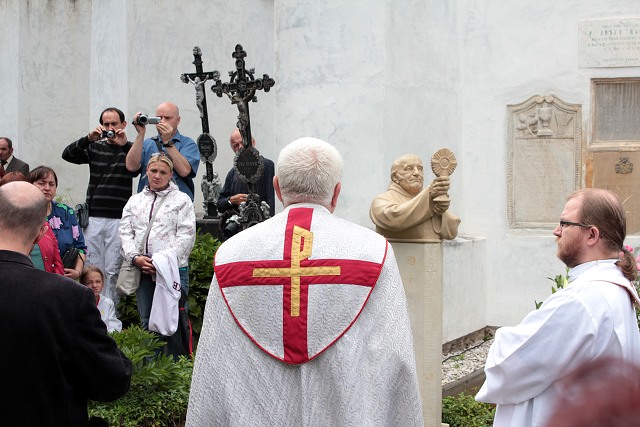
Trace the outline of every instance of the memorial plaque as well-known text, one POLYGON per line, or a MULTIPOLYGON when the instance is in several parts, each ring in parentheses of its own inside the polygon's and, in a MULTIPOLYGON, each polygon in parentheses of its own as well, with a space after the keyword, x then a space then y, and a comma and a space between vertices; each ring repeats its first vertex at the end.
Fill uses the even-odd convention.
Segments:
POLYGON ((619 67, 640 66, 640 18, 601 19, 578 21, 579 34, 579 67, 619 67))
MULTIPOLYGON (((197 145, 201 156, 208 160, 212 162, 216 160, 217 154, 217 145, 215 139, 211 135, 207 133, 202 133, 197 139, 197 145)), ((208 178, 211 179, 211 177, 208 178)))
POLYGON ((254 147, 250 146, 250 147, 242 149, 237 152, 234 160, 234 164, 238 177, 246 184, 250 183, 255 185, 263 174, 264 170, 264 163, 262 157, 254 147))
POLYGON ((557 224, 560 212, 565 203, 567 194, 581 187, 581 152, 582 130, 581 105, 566 103, 553 95, 532 97, 520 104, 508 106, 508 188, 507 207, 508 221, 511 228, 526 228, 553 229, 557 224))

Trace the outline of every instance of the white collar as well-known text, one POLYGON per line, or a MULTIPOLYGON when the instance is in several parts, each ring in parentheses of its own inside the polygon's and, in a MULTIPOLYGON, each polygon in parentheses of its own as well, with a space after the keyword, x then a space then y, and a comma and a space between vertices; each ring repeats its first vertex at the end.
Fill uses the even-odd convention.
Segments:
POLYGON ((619 260, 617 259, 605 259, 601 260, 597 260, 584 263, 570 269, 568 273, 569 278, 569 282, 572 282, 592 267, 599 264, 608 263, 613 264, 619 260))

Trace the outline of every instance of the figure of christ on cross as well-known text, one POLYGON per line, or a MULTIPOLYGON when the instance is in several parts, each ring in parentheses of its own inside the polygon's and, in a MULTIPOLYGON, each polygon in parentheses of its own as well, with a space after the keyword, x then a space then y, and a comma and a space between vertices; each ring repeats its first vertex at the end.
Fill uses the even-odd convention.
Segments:
POLYGON ((233 313, 233 307, 226 298, 225 289, 240 286, 283 286, 283 298, 282 302, 284 359, 267 350, 250 335, 234 314, 236 321, 249 337, 271 356, 290 364, 304 363, 314 358, 336 341, 356 320, 373 289, 381 270, 384 258, 378 263, 367 261, 343 259, 310 259, 313 254, 313 234, 311 230, 312 209, 298 208, 290 210, 285 233, 284 252, 282 261, 249 261, 217 265, 215 269, 218 282, 229 308, 233 313), (349 285, 370 287, 369 292, 363 300, 355 318, 341 329, 328 334, 331 338, 324 343, 322 350, 309 356, 307 336, 309 293, 309 287, 314 285, 349 285))

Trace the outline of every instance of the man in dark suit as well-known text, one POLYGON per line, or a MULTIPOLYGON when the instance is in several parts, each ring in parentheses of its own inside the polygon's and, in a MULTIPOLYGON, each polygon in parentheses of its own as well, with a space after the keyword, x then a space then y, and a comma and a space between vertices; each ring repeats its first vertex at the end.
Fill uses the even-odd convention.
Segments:
POLYGON ((35 269, 28 256, 33 246, 46 231, 45 219, 47 203, 39 189, 26 182, 11 182, 0 187, 0 333, 0 365, 3 369, 0 391, 0 424, 27 426, 84 426, 88 425, 87 400, 108 401, 116 399, 128 392, 132 369, 131 361, 120 352, 101 319, 91 290, 70 279, 35 269))
POLYGON ((30 169, 28 164, 24 162, 13 156, 13 151, 12 142, 9 138, 5 137, 0 137, 0 164, 4 169, 5 172, 19 172, 28 177, 30 169))

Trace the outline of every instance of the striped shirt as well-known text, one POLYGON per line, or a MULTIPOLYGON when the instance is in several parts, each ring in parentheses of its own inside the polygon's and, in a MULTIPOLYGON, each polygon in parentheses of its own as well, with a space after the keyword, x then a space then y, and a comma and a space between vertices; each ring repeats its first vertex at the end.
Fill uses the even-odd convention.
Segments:
POLYGON ((103 140, 91 143, 86 135, 66 147, 62 155, 63 160, 76 164, 89 164, 90 176, 86 199, 89 204, 89 216, 93 217, 114 218, 121 218, 123 209, 132 194, 132 188, 133 176, 137 174, 128 171, 125 164, 126 156, 133 143, 128 142, 122 147, 103 140))

